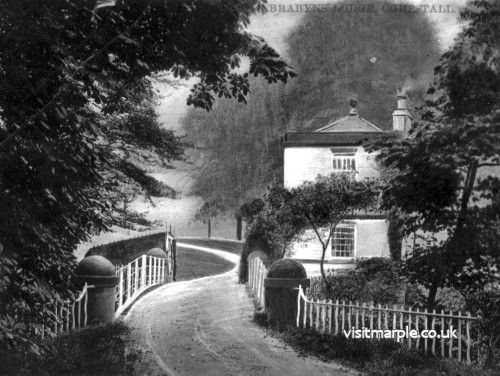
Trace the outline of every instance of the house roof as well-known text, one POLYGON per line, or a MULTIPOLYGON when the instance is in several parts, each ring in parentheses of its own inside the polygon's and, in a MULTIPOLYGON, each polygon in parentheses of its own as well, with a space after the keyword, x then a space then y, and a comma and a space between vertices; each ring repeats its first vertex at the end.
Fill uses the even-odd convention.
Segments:
POLYGON ((385 131, 368 121, 359 116, 356 107, 357 101, 351 101, 351 109, 348 116, 329 123, 312 132, 287 132, 284 137, 284 146, 330 146, 353 145, 360 145, 365 141, 385 136, 391 136, 391 132, 385 131))
POLYGON ((364 119, 359 116, 356 109, 352 108, 348 116, 342 118, 328 124, 316 130, 315 132, 321 132, 325 133, 327 132, 336 133, 341 132, 364 133, 372 133, 376 132, 385 133, 385 131, 376 126, 370 122, 364 119))
POLYGON ((361 145, 365 141, 377 138, 385 135, 390 137, 390 133, 384 132, 308 132, 287 132, 284 137, 284 146, 348 146, 361 145))

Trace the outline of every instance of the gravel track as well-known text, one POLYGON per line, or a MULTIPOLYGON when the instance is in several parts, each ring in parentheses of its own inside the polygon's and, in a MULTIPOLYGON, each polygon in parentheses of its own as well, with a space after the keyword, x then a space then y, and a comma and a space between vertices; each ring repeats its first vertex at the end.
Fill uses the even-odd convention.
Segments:
MULTIPOLYGON (((156 375, 212 375, 216 376, 235 375, 249 376, 260 375, 277 375, 295 376, 312 375, 354 375, 358 373, 334 363, 326 363, 312 357, 301 357, 291 348, 275 338, 267 335, 265 331, 252 321, 254 306, 245 291, 245 286, 237 283, 237 266, 231 271, 216 275, 188 281, 167 284, 147 294, 134 304, 124 320, 132 329, 133 342, 151 352, 155 364, 150 365, 156 375)), ((239 256, 232 253, 179 243, 183 247, 191 247, 202 252, 210 252, 237 264, 239 256)))

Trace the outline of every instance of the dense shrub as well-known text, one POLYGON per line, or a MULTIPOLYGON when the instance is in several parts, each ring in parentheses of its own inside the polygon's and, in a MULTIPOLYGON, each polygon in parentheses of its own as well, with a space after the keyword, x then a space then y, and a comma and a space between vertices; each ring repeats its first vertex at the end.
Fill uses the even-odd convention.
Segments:
POLYGON ((276 186, 269 189, 264 196, 262 200, 256 201, 254 206, 247 204, 241 211, 246 224, 246 238, 240 261, 239 276, 240 282, 244 283, 247 279, 247 258, 250 253, 255 250, 260 250, 267 254, 270 262, 272 262, 283 257, 288 245, 297 235, 299 225, 290 221, 290 217, 286 203, 289 194, 287 190, 281 187, 276 186), (253 210, 248 210, 249 205, 253 210))
POLYGON ((495 365, 500 366, 500 284, 489 284, 484 286, 483 291, 478 291, 474 294, 468 297, 468 304, 473 312, 480 317, 479 324, 480 345, 479 350, 480 363, 489 366, 495 365))
MULTIPOLYGON (((333 287, 333 298, 343 300, 371 302, 378 304, 393 304, 401 301, 402 295, 404 291, 404 282, 400 274, 399 263, 395 261, 385 258, 371 258, 357 262, 356 269, 339 271, 328 275, 327 278, 331 283, 333 287)), ((328 298, 324 284, 321 278, 314 278, 310 291, 310 296, 314 298, 328 298)))
POLYGON ((436 305, 436 310, 440 311, 439 310, 443 309, 449 311, 466 311, 466 302, 463 295, 457 290, 453 288, 445 287, 446 288, 439 289, 437 293, 436 300, 437 304, 436 305))
POLYGON ((121 322, 88 328, 58 336, 53 340, 48 342, 48 348, 43 355, 37 357, 9 359, 1 359, 0 375, 35 376, 70 375, 76 376, 93 375, 126 375, 143 374, 147 367, 146 350, 139 346, 128 342, 129 328, 121 322))

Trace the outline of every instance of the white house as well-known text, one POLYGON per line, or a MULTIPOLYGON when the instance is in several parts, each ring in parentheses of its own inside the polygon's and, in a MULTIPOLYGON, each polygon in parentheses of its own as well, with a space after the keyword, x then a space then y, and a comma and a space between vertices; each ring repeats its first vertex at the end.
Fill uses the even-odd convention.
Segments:
MULTIPOLYGON (((356 106, 356 101, 351 101, 351 109, 348 115, 311 132, 287 132, 284 137, 284 184, 286 188, 295 187, 306 181, 313 181, 319 175, 327 176, 333 173, 352 173, 354 178, 358 180, 376 177, 380 174, 373 154, 368 153, 363 147, 363 142, 391 134, 405 138, 410 128, 412 119, 407 107, 406 93, 400 92, 397 98, 397 107, 393 114, 393 132, 387 132, 359 116, 356 106)), ((338 226, 330 242, 325 264, 327 269, 353 267, 356 261, 362 258, 377 257, 389 257, 388 222, 385 214, 375 213, 364 213, 349 219, 338 226)), ((305 233, 301 240, 293 244, 287 256, 302 262, 308 272, 318 271, 322 247, 314 232, 310 230, 305 233)))

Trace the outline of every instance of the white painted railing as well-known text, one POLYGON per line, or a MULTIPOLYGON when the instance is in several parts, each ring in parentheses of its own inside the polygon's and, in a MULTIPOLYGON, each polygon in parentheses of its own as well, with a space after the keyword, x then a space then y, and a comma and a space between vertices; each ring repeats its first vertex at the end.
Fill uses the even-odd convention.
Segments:
POLYGON ((258 305, 262 308, 265 308, 264 289, 264 280, 267 275, 267 269, 264 263, 261 258, 256 257, 248 262, 248 285, 253 293, 258 305))
POLYGON ((476 343, 473 339, 473 324, 478 318, 472 317, 469 312, 465 315, 442 311, 438 313, 401 306, 393 305, 393 307, 368 305, 364 303, 313 299, 308 299, 300 285, 297 304, 298 309, 296 325, 300 328, 307 328, 325 334, 345 335, 343 331, 355 329, 383 330, 415 330, 420 334, 424 330, 435 330, 441 338, 402 338, 403 343, 410 349, 417 349, 438 356, 450 358, 470 363, 474 356, 473 352, 476 343), (446 331, 451 327, 456 330, 457 338, 444 338, 440 336, 441 330, 446 331))
POLYGON ((166 258, 160 258, 147 255, 143 255, 128 264, 121 267, 116 271, 119 281, 116 287, 116 294, 115 317, 118 317, 125 309, 129 307, 138 296, 147 289, 152 286, 162 284, 167 281, 167 276, 171 274, 171 267, 166 258))
MULTIPOLYGON (((128 307, 129 307, 138 296, 147 289, 152 286, 161 284, 167 281, 167 276, 172 276, 173 270, 173 262, 172 257, 174 236, 168 233, 165 238, 165 247, 167 258, 161 258, 145 255, 139 257, 130 263, 124 266, 115 266, 115 270, 116 274, 119 278, 119 282, 116 288, 115 317, 117 317, 128 307)), ((79 296, 74 299, 54 303, 52 311, 49 318, 45 324, 35 326, 34 331, 35 335, 43 339, 46 337, 54 337, 61 333, 86 327, 88 318, 87 312, 88 294, 88 290, 95 287, 85 284, 79 296)), ((154 232, 139 236, 141 237, 158 234, 154 232)))
POLYGON ((79 296, 74 299, 55 303, 53 309, 49 322, 36 328, 35 333, 43 338, 47 337, 54 337, 59 334, 72 330, 83 328, 87 325, 87 313, 88 291, 92 286, 85 284, 79 296))

